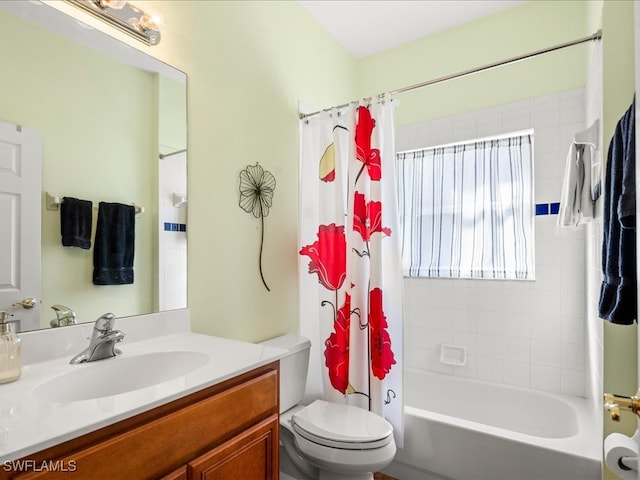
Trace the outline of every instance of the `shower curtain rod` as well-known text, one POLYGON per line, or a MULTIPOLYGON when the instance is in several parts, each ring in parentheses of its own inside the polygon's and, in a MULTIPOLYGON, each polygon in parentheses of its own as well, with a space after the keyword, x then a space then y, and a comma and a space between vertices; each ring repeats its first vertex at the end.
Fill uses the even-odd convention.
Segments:
POLYGON ((164 158, 178 154, 187 152, 187 149, 182 149, 177 151, 176 151, 165 154, 160 153, 159 156, 160 159, 164 159, 164 158))
MULTIPOLYGON (((456 73, 444 76, 391 91, 391 95, 405 92, 462 77, 492 69, 545 54, 576 45, 588 42, 601 40, 602 36, 602 30, 598 30, 592 35, 539 50, 518 56, 477 67, 456 73)), ((299 113, 299 118, 304 119, 331 109, 324 109, 310 113, 299 113)), ((342 108, 347 106, 354 102, 351 102, 331 108, 342 108)), ((364 100, 370 99, 370 96, 364 100)))

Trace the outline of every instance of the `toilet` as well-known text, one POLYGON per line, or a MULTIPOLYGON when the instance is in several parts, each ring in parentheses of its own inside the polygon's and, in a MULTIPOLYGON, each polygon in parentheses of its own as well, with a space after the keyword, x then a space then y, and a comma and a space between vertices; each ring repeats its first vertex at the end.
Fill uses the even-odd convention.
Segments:
POLYGON ((280 461, 282 477, 298 480, 372 480, 374 472, 386 467, 394 459, 396 448, 391 424, 381 417, 359 407, 320 400, 315 400, 308 405, 301 405, 304 394, 308 369, 310 342, 307 338, 296 334, 289 334, 266 341, 261 344, 283 349, 288 352, 280 361, 280 461))

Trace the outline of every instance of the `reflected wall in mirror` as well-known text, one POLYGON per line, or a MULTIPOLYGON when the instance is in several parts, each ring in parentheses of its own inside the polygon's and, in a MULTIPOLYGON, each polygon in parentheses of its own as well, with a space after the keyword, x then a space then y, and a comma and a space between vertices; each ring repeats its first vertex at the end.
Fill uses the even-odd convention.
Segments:
MULTIPOLYGON (((159 61, 42 3, 4 0, 0 5, 0 42, 6 46, 0 96, 0 121, 39 130, 42 140, 41 229, 41 295, 39 319, 21 322, 21 331, 49 327, 56 314, 50 307, 59 303, 75 311, 78 322, 89 322, 108 311, 120 317, 186 307, 186 75, 159 61), (134 283, 130 285, 98 286, 92 284, 93 250, 99 201, 142 205, 145 213, 136 219, 135 232, 134 283), (92 245, 90 250, 61 246, 60 211, 46 209, 45 192, 93 201, 92 245)), ((2 304, 0 310, 10 310, 18 321, 27 314, 23 308, 2 304)))

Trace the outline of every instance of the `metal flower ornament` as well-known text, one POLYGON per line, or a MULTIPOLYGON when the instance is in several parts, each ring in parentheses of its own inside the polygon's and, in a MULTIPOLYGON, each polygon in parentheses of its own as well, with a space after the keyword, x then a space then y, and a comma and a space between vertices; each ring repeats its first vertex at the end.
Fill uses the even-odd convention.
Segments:
POLYGON ((256 163, 256 165, 250 165, 240 172, 240 183, 239 187, 240 195, 239 206, 248 213, 252 213, 254 217, 261 219, 261 235, 259 257, 259 270, 262 281, 266 289, 270 291, 263 274, 262 269, 262 255, 264 239, 264 219, 268 214, 271 206, 276 183, 275 177, 256 163))

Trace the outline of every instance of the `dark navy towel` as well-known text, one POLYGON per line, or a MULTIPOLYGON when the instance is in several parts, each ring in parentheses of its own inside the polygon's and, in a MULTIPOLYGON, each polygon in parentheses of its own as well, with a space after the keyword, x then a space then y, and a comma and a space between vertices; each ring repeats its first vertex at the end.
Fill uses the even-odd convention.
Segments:
POLYGON ((599 317, 616 324, 631 325, 637 318, 636 230, 635 173, 635 97, 633 103, 618 123, 609 147, 605 184, 605 202, 604 209, 602 257, 603 281, 601 287, 599 306, 599 317))
POLYGON ((75 247, 79 247, 83 249, 90 249, 91 245, 92 219, 92 202, 71 197, 64 197, 60 206, 60 219, 62 242, 62 246, 75 247))
POLYGON ((135 210, 133 206, 114 203, 100 202, 99 207, 94 250, 94 260, 93 281, 94 285, 118 285, 134 283, 134 273, 133 268, 135 244, 135 210))

